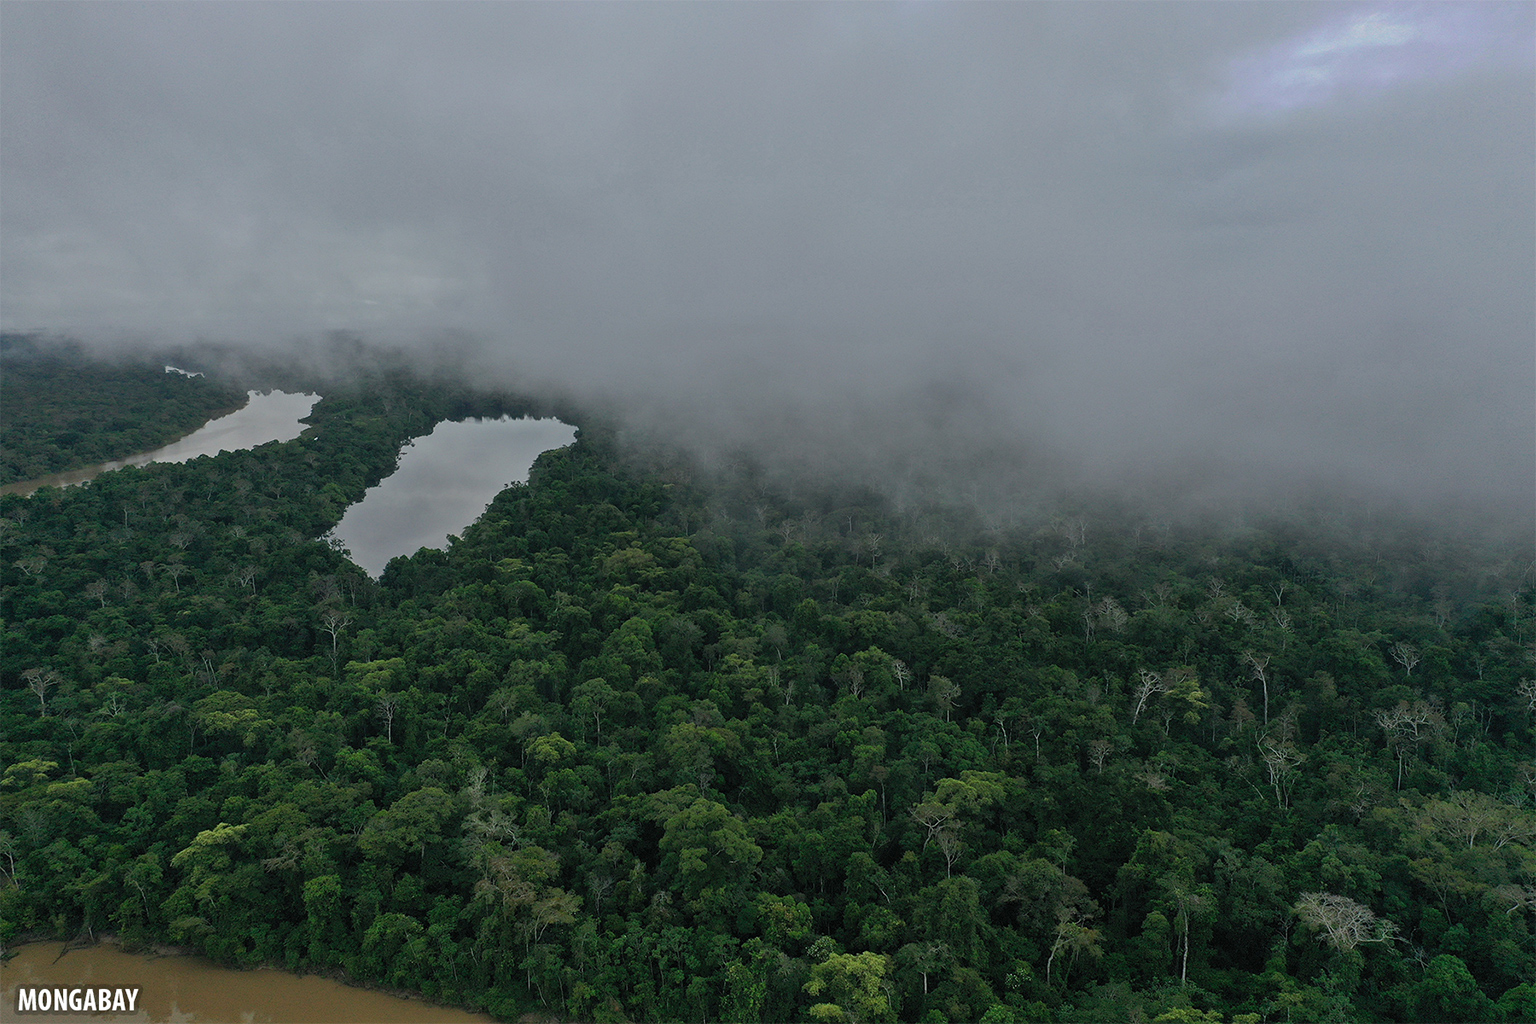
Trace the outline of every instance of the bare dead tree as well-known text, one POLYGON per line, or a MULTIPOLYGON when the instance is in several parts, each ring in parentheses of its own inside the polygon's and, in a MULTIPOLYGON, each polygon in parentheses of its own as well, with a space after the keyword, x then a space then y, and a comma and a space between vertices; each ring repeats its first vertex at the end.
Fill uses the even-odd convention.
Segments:
POLYGON ((1525 701, 1528 712, 1536 712, 1536 678, 1521 679, 1517 685, 1516 694, 1525 701))
POLYGON ((20 569, 29 577, 35 577, 40 575, 46 566, 47 558, 40 556, 29 556, 15 561, 13 564, 20 569))
POLYGON ((794 679, 787 678, 781 679, 781 671, 778 665, 767 666, 768 679, 770 691, 782 693, 783 706, 788 706, 792 703, 794 691, 794 679))
POLYGON ((1386 734, 1389 746, 1395 749, 1398 762, 1397 789, 1401 789, 1406 762, 1419 745, 1441 729, 1444 724, 1443 718, 1426 701, 1416 701, 1411 704, 1405 701, 1393 708, 1377 710, 1373 718, 1386 734))
POLYGON ((588 893, 594 916, 599 916, 603 900, 612 892, 614 886, 614 880, 612 876, 607 874, 596 874, 588 878, 588 893))
POLYGON ((1209 894, 1183 880, 1164 879, 1163 886, 1176 907, 1175 921, 1180 931, 1182 948, 1180 985, 1187 985, 1187 966, 1190 946, 1189 927, 1192 915, 1207 906, 1211 898, 1209 894))
POLYGON ((865 685, 865 674, 863 669, 858 663, 850 663, 847 668, 846 681, 848 692, 856 699, 860 697, 864 691, 865 685))
POLYGON ((1155 695, 1166 691, 1166 685, 1159 674, 1142 668, 1139 672, 1140 680, 1135 695, 1135 702, 1133 714, 1133 725, 1135 725, 1150 699, 1155 695))
POLYGON ((1536 909, 1536 887, 1523 887, 1516 884, 1508 883, 1495 888, 1489 893, 1501 903, 1507 903, 1506 916, 1519 912, 1529 912, 1536 909))
POLYGON ((1289 743, 1280 743, 1266 738, 1259 743, 1261 757, 1267 769, 1269 782, 1274 792, 1278 808, 1284 809, 1289 806, 1290 791, 1295 779, 1295 770, 1305 759, 1305 755, 1289 743))
POLYGON ((1097 774, 1102 774, 1104 765, 1113 749, 1113 744, 1110 740, 1103 738, 1097 738, 1089 743, 1088 747, 1089 759, 1093 764, 1097 774))
POLYGON ((1097 620, 1098 624, 1117 634, 1123 633, 1129 624, 1129 616, 1121 605, 1112 597, 1107 596, 1099 602, 1097 609, 1097 620))
POLYGON ((1100 931, 1088 927, 1085 923, 1088 918, 1080 908, 1062 905, 1057 911, 1058 924, 1056 936, 1047 959, 1046 970, 1046 985, 1050 987, 1052 970, 1056 957, 1065 950, 1069 955, 1069 963, 1063 975, 1069 974, 1072 966, 1081 953, 1086 952, 1095 958, 1103 956, 1098 944, 1100 931))
POLYGON ((247 565, 237 568, 232 572, 232 576, 240 586, 248 588, 254 595, 254 581, 259 572, 258 566, 247 565))
POLYGON ((958 828, 955 809, 951 806, 933 801, 926 801, 915 806, 911 812, 912 820, 925 828, 924 849, 944 831, 958 828))
POLYGON ((1293 618, 1282 608, 1277 606, 1272 613, 1272 618, 1279 632, 1282 652, 1286 650, 1289 641, 1294 631, 1293 618))
POLYGON ((1086 543, 1086 520, 1079 515, 1062 520, 1057 529, 1075 551, 1086 543))
POLYGON ((350 617, 335 609, 331 609, 324 612, 321 619, 321 629, 330 635, 332 641, 330 655, 334 674, 336 670, 339 651, 339 637, 346 626, 350 624, 350 617))
POLYGON ((0 854, 6 857, 9 866, 6 872, 8 882, 14 881, 15 873, 15 856, 18 850, 14 839, 8 831, 0 830, 0 854))
POLYGON ((1267 727, 1269 719, 1269 694, 1267 668, 1271 658, 1271 654, 1258 655, 1250 650, 1244 652, 1243 658, 1251 667, 1254 677, 1261 685, 1263 697, 1263 722, 1267 727))
POLYGON ((1224 613, 1228 618, 1235 622, 1240 622, 1250 627, 1255 625, 1257 621, 1256 615, 1239 600, 1235 600, 1226 607, 1224 613))
POLYGON ((386 741, 392 744, 392 725, 399 703, 399 694, 386 693, 379 696, 376 703, 378 715, 386 726, 386 741))
POLYGON ((1348 952, 1363 944, 1390 941, 1396 929, 1391 921, 1379 918, 1367 907, 1341 895, 1326 893, 1311 892, 1302 894, 1292 910, 1308 926, 1320 932, 1319 939, 1340 952, 1348 952))
POLYGON ((46 695, 49 690, 55 688, 61 680, 57 672, 52 669, 38 668, 31 668, 24 671, 22 675, 28 689, 38 697, 40 704, 40 717, 47 717, 46 695))
POLYGON ((1389 652, 1395 660, 1405 668, 1405 676, 1411 678, 1412 669, 1421 661, 1421 655, 1418 649, 1412 645, 1405 642, 1399 641, 1389 646, 1389 652))
POLYGON ((957 826, 940 830, 934 838, 946 863, 946 878, 951 876, 953 866, 963 851, 964 846, 959 837, 957 826))

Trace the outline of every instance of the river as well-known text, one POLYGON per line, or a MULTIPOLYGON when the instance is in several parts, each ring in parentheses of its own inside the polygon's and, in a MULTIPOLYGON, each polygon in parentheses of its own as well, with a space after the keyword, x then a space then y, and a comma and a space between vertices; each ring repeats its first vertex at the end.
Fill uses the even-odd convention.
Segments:
POLYGON ((352 560, 376 579, 393 556, 413 554, 422 547, 443 548, 449 535, 476 521, 494 497, 513 482, 525 482, 533 462, 543 452, 570 444, 576 428, 554 419, 503 418, 440 422, 432 432, 404 448, 397 471, 366 493, 362 501, 349 508, 333 532, 350 553, 352 560))
MULTIPOLYGON (((393 556, 413 554, 422 547, 443 548, 450 533, 460 531, 478 519, 492 499, 512 482, 525 482, 533 462, 541 453, 572 443, 576 429, 557 419, 500 418, 440 422, 431 433, 405 446, 397 470, 349 508, 333 532, 349 551, 353 561, 377 579, 393 556)), ((155 451, 0 488, 0 493, 29 494, 43 486, 70 487, 122 466, 182 461, 297 438, 305 428, 302 422, 319 399, 318 395, 252 391, 244 408, 208 423, 183 439, 155 451)))
POLYGON ((36 1019, 65 1024, 92 1024, 160 1021, 271 1024, 436 1024, 440 1022, 491 1022, 493 1018, 389 994, 354 988, 317 976, 299 976, 271 969, 245 971, 223 968, 196 956, 153 956, 127 953, 112 944, 70 950, 61 959, 62 942, 47 942, 20 946, 14 958, 0 967, 0 1021, 33 1019, 32 1013, 17 1017, 17 986, 83 986, 139 989, 135 1014, 36 1014, 36 1019))
POLYGON ((203 455, 216 455, 221 451, 238 451, 274 441, 286 441, 298 437, 306 427, 299 421, 308 415, 320 396, 308 393, 293 394, 275 390, 268 392, 249 391, 246 405, 228 415, 215 419, 178 441, 150 452, 24 482, 0 486, 0 494, 29 494, 43 486, 63 487, 85 482, 105 472, 131 465, 135 466, 158 462, 177 463, 189 461, 203 455))

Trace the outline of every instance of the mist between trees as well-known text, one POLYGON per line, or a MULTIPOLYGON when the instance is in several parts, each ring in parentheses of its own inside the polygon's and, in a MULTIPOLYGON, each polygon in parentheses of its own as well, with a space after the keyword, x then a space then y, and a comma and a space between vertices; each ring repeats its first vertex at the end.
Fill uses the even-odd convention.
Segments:
POLYGON ((1530 1016, 1536 773, 1531 553, 1376 518, 1317 522, 1145 517, 1133 503, 1039 503, 1032 515, 995 520, 982 508, 784 476, 746 457, 703 462, 684 449, 648 443, 577 404, 481 393, 382 356, 303 383, 325 395, 299 440, 187 463, 117 471, 78 488, 2 499, 5 641, 0 653, 0 916, 5 938, 119 933, 128 943, 180 942, 229 963, 330 971, 514 1018, 530 1012, 593 1020, 1521 1019, 1530 1016), (375 584, 323 537, 351 501, 392 470, 401 445, 445 417, 551 411, 581 428, 576 445, 546 455, 446 549, 394 560, 375 584))

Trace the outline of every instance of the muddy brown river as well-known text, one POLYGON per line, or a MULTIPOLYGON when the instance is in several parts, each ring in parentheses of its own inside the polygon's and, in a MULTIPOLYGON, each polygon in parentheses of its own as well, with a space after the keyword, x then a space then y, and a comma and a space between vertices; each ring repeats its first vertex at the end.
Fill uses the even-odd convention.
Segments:
POLYGON ((88 1022, 92 1024, 139 1022, 184 1022, 190 1024, 436 1024, 440 1022, 490 1022, 494 1018, 357 988, 314 976, 302 977, 276 970, 232 971, 195 956, 151 956, 126 953, 111 944, 71 950, 61 958, 62 942, 48 942, 20 946, 15 957, 0 966, 0 1021, 88 1022), (137 988, 136 1013, 17 1013, 19 986, 137 988))

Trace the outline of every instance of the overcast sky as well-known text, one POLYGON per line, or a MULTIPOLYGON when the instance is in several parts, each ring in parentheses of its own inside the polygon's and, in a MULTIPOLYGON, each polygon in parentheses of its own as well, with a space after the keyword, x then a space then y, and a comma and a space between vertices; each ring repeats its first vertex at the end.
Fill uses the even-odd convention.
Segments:
POLYGON ((264 347, 343 328, 395 344, 471 346, 477 370, 625 397, 630 414, 704 443, 752 438, 777 455, 917 480, 985 449, 998 461, 1072 466, 1099 480, 1156 474, 1195 491, 1355 479, 1392 495, 1532 503, 1536 485, 1535 4, 548 4, 7 3, 0 8, 0 314, 7 329, 43 328, 105 338, 210 339, 264 347))

